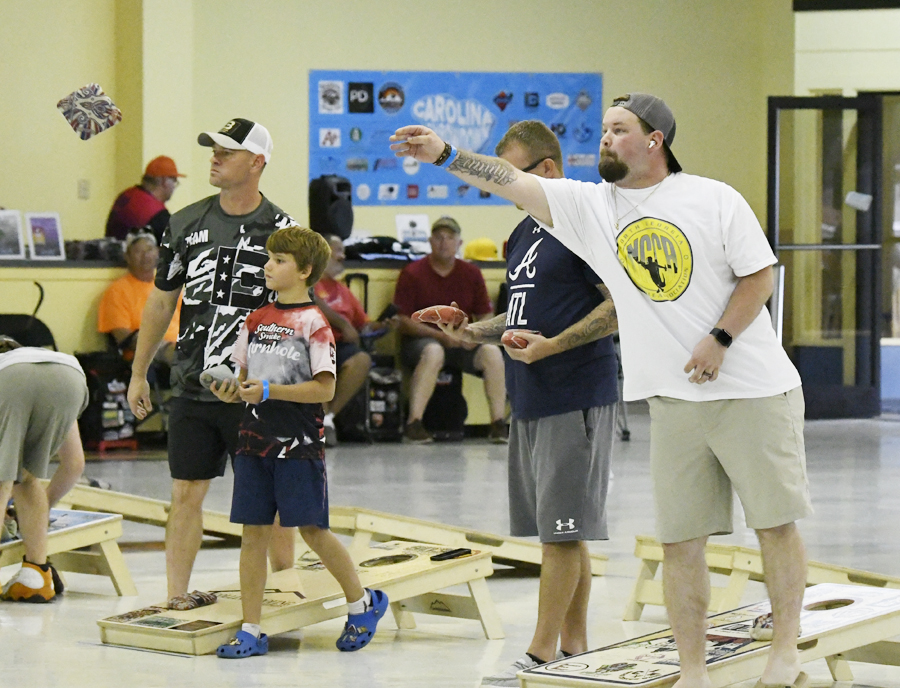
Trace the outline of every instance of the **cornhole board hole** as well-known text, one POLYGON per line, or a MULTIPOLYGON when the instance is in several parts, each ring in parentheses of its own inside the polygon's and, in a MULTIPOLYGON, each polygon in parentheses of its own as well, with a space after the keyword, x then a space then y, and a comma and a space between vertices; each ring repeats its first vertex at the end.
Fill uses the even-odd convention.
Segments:
MULTIPOLYGON (((450 547, 477 548, 490 551, 494 562, 518 568, 540 569, 542 550, 541 544, 519 538, 509 537, 392 514, 362 508, 331 506, 329 514, 331 531, 353 536, 355 545, 364 545, 372 541, 404 540, 433 543, 450 547)), ((608 557, 593 552, 590 556, 592 574, 599 577, 605 573, 608 557)))
MULTIPOLYGON (((171 506, 170 502, 124 493, 81 485, 77 485, 59 501, 73 508, 88 509, 101 512, 120 514, 128 521, 165 527, 171 506)), ((203 534, 239 542, 242 532, 242 525, 231 523, 227 513, 203 510, 203 534)))
MULTIPOLYGON (((497 563, 520 568, 540 569, 542 551, 540 543, 447 525, 414 518, 354 507, 330 506, 330 526, 332 531, 353 537, 355 544, 363 546, 372 541, 407 540, 413 542, 425 542, 456 548, 461 547, 476 548, 489 551, 497 563)), ((170 509, 170 502, 124 493, 77 485, 60 501, 72 507, 121 514, 126 520, 165 527, 170 509)), ((239 524, 230 523, 228 513, 203 510, 203 534, 229 540, 240 539, 242 530, 239 524)), ((592 575, 604 575, 608 558, 600 553, 591 553, 592 575)))
MULTIPOLYGON (((501 622, 489 594, 485 580, 492 572, 490 552, 473 550, 472 555, 436 562, 429 557, 450 549, 430 544, 393 541, 350 550, 363 587, 382 589, 389 597, 398 628, 415 628, 414 613, 479 620, 487 639, 504 638, 501 622), (460 584, 468 584, 469 595, 436 592, 460 584)), ((239 585, 234 585, 215 592, 218 598, 215 604, 187 611, 168 610, 161 604, 102 619, 98 622, 102 643, 195 655, 211 654, 220 645, 229 641, 240 627, 242 617, 239 585)), ((346 603, 339 585, 310 552, 300 558, 294 568, 270 575, 264 599, 261 626, 263 631, 271 636, 348 614, 346 603)))
MULTIPOLYGON (((825 658, 835 680, 853 680, 848 661, 857 661, 900 666, 900 643, 886 640, 900 633, 900 590, 836 584, 822 584, 806 588, 801 616, 800 659, 802 663, 825 658)), ((566 686, 572 688, 605 686, 651 688, 670 686, 679 679, 678 657, 670 628, 520 672, 520 686, 527 688, 566 686)), ((748 634, 754 618, 770 611, 769 600, 711 616, 707 638, 707 669, 714 688, 759 677, 766 664, 770 643, 752 640, 748 634)))
MULTIPOLYGON (((119 596, 133 596, 138 594, 116 540, 122 536, 122 515, 59 509, 51 509, 47 541, 48 553, 51 562, 58 571, 84 573, 110 577, 119 596)), ((0 568, 21 563, 25 552, 24 544, 19 538, 0 545, 0 568)))
MULTIPOLYGON (((709 612, 721 612, 739 605, 748 580, 764 582, 764 574, 760 550, 731 545, 708 543, 705 549, 705 556, 710 572, 725 575, 728 579, 725 587, 711 586, 709 612)), ((663 547, 654 537, 637 535, 634 555, 641 559, 641 568, 623 617, 625 621, 639 620, 645 605, 664 605, 662 581, 654 578, 663 560, 663 547)), ((813 561, 808 561, 807 585, 831 583, 861 585, 885 588, 900 588, 900 578, 813 561)))

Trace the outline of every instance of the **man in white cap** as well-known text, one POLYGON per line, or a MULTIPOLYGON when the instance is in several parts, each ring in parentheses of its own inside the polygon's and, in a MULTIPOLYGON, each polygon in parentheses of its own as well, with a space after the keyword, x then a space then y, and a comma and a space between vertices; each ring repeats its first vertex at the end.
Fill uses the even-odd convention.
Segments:
POLYGON ((201 606, 210 596, 188 594, 189 577, 202 540, 202 505, 212 479, 223 475, 228 455, 234 456, 243 406, 221 402, 198 379, 204 369, 228 363, 241 326, 248 312, 267 303, 263 266, 268 259, 264 244, 274 230, 294 224, 292 219, 259 192, 260 177, 270 158, 273 145, 267 128, 250 120, 235 118, 217 132, 200 133, 197 143, 212 148, 210 183, 221 191, 174 213, 163 236, 154 287, 149 296, 142 316, 128 394, 129 403, 137 418, 143 418, 152 409, 147 371, 183 292, 179 334, 172 371, 172 398, 169 416, 168 447, 170 469, 173 480, 172 503, 165 537, 169 607, 179 609, 201 606))
POLYGON ((761 682, 765 686, 799 686, 809 680, 801 670, 797 642, 806 571, 805 549, 795 521, 811 514, 803 438, 804 403, 799 374, 778 341, 764 305, 772 292, 775 257, 750 206, 737 191, 721 182, 684 173, 671 150, 676 128, 674 114, 662 100, 649 94, 631 93, 615 99, 603 118, 599 171, 606 185, 525 175, 507 161, 454 149, 428 128, 416 125, 399 128, 391 138, 396 154, 441 166, 470 184, 513 201, 595 271, 615 299, 621 339, 626 401, 647 398, 651 414, 651 459, 658 532, 664 551, 663 581, 667 610, 679 652, 680 676, 675 688, 708 688, 711 684, 706 668, 706 615, 711 589, 703 550, 709 535, 732 532, 732 491, 740 497, 748 526, 757 530, 773 612, 751 635, 773 639, 761 682))

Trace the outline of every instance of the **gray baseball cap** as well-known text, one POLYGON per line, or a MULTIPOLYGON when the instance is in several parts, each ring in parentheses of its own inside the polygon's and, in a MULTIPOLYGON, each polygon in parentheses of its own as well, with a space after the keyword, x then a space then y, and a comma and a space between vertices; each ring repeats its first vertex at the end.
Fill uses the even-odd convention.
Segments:
POLYGON ((654 129, 663 133, 667 155, 675 171, 680 172, 682 168, 673 155, 670 148, 675 138, 676 126, 674 115, 671 110, 662 99, 649 94, 639 93, 630 93, 613 100, 612 106, 627 109, 643 120, 654 129))

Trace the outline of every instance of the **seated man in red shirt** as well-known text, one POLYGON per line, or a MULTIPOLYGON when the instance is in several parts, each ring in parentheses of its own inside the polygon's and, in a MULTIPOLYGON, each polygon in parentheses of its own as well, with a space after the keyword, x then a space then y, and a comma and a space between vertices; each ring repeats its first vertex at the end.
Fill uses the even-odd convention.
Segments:
POLYGON ((432 325, 413 321, 410 317, 417 310, 436 305, 448 305, 454 302, 474 321, 493 316, 493 309, 483 277, 478 267, 456 257, 462 243, 460 226, 452 217, 441 217, 433 224, 430 239, 432 251, 429 255, 406 266, 399 276, 393 301, 400 312, 401 362, 414 371, 411 382, 409 416, 404 436, 409 441, 423 443, 433 441, 432 435, 422 424, 422 417, 435 388, 440 371, 446 366, 482 376, 491 416, 490 439, 495 442, 507 442, 507 430, 504 422, 506 394, 503 357, 499 347, 492 344, 473 344, 449 337, 432 325))
POLYGON ((337 278, 343 273, 345 256, 343 242, 339 236, 325 235, 333 253, 324 272, 314 288, 316 303, 329 322, 336 342, 336 358, 337 370, 335 392, 332 401, 324 404, 326 414, 324 418, 326 445, 333 446, 337 444, 334 418, 358 392, 366 381, 372 362, 370 355, 361 349, 361 335, 373 334, 392 325, 390 321, 383 323, 370 323, 363 306, 347 286, 337 278))
POLYGON ((173 160, 166 156, 159 156, 148 163, 140 184, 126 189, 114 201, 107 220, 105 236, 123 241, 130 230, 141 228, 150 227, 158 242, 161 241, 162 235, 168 223, 170 214, 164 205, 172 196, 179 183, 179 178, 186 176, 179 173, 173 160))

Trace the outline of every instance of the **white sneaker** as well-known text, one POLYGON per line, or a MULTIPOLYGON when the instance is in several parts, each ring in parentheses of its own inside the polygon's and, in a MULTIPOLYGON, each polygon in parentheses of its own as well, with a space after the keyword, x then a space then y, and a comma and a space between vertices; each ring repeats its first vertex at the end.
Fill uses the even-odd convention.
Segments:
MULTIPOLYGON (((516 688, 520 685, 517 676, 517 672, 539 666, 541 665, 535 661, 527 654, 517 660, 509 667, 505 670, 495 675, 484 677, 480 686, 496 686, 516 688)), ((561 659, 565 657, 559 650, 555 659, 561 659)))

